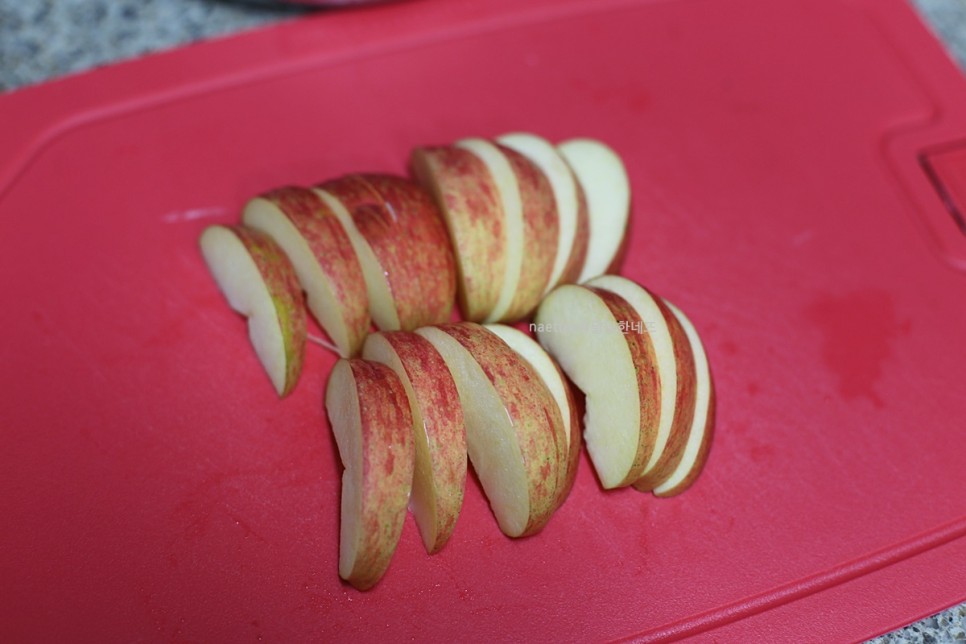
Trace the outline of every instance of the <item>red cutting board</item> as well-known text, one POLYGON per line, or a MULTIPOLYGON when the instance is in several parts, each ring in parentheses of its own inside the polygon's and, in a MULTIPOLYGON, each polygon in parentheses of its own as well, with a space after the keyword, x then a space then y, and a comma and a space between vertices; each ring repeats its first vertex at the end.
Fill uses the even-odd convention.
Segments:
POLYGON ((426 0, 311 18, 0 96, 0 330, 0 433, 0 632, 6 641, 177 641, 607 640, 624 637, 656 640, 694 634, 713 640, 851 640, 881 633, 966 599, 966 337, 966 240, 954 214, 966 172, 966 82, 901 0, 538 0, 426 0), (345 587, 336 576, 340 464, 321 408, 331 356, 310 346, 304 377, 292 397, 278 401, 247 343, 244 320, 230 312, 202 264, 196 238, 207 223, 235 221, 246 197, 280 184, 312 182, 351 171, 402 171, 412 146, 527 129, 557 140, 579 135, 599 137, 623 154, 634 188, 633 222, 625 272, 687 310, 706 341, 719 391, 717 434, 706 470, 694 489, 664 501, 629 490, 602 492, 584 459, 572 497, 540 535, 515 542, 501 536, 477 485, 471 482, 454 538, 439 556, 426 556, 411 518, 386 578, 368 594, 345 587))

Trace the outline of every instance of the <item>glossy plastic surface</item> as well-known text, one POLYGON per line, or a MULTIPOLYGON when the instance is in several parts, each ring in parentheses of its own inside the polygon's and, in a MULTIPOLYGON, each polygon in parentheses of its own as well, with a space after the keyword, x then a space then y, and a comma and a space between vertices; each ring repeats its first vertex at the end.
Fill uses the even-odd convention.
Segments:
POLYGON ((729 641, 764 639, 844 640, 872 636, 966 599, 966 474, 962 446, 966 374, 966 239, 922 168, 922 153, 966 138, 966 84, 910 9, 899 0, 571 0, 423 0, 317 17, 0 96, 0 330, 0 432, 0 632, 5 640, 295 641, 660 639, 692 634, 729 641), (322 410, 322 390, 332 357, 311 346, 302 382, 290 398, 279 403, 247 343, 244 322, 227 308, 202 263, 196 238, 208 223, 234 221, 247 197, 280 184, 311 183, 351 171, 400 172, 413 146, 529 129, 552 139, 597 136, 623 154, 633 185, 634 211, 625 272, 681 306, 703 335, 718 384, 718 425, 706 472, 687 494, 665 501, 630 490, 603 493, 584 459, 572 497, 540 535, 516 542, 502 537, 474 481, 451 543, 438 556, 426 557, 411 517, 388 575, 365 595, 339 583, 337 574, 340 465, 322 410))

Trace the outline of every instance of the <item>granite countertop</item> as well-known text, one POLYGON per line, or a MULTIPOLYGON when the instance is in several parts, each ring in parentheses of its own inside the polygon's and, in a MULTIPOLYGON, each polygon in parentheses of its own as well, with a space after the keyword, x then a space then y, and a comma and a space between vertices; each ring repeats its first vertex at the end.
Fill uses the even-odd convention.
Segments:
MULTIPOLYGON (((233 33, 296 17, 308 9, 251 0, 30 0, 0 0, 0 92, 9 90, 182 44, 233 33)), ((871 641, 877 644, 896 644, 904 642, 966 642, 966 607, 965 603, 871 641)), ((953 57, 966 69, 966 0, 912 0, 947 45, 953 57)))

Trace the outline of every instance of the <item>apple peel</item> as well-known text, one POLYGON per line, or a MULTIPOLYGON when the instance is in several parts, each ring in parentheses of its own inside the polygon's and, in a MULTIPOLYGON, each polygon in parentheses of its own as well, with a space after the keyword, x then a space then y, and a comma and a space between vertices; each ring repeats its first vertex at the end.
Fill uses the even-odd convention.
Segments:
POLYGON ((328 380, 325 397, 325 406, 343 465, 339 558, 339 576, 361 591, 374 586, 384 575, 400 539, 413 479, 415 452, 410 407, 403 384, 390 368, 379 363, 356 359, 342 359, 336 363, 328 380))
POLYGON ((202 234, 199 242, 204 259, 218 286, 233 309, 247 318, 250 340, 279 397, 283 397, 291 393, 300 376, 303 364, 307 331, 301 288, 292 265, 280 247, 265 233, 243 226, 214 225, 207 228, 202 234))
POLYGON ((397 374, 405 389, 412 413, 415 444, 415 470, 410 505, 427 552, 433 554, 441 550, 452 534, 462 507, 467 473, 466 432, 457 388, 442 357, 431 343, 416 333, 399 331, 371 334, 363 347, 363 358, 387 365, 397 374))

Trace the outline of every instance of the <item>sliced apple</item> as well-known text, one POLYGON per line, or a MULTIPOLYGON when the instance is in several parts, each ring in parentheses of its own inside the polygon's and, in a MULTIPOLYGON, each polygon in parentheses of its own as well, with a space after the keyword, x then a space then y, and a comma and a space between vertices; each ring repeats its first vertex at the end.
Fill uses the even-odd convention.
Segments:
POLYGON ((415 454, 410 405, 403 384, 394 372, 385 365, 358 359, 342 359, 336 363, 329 377, 325 398, 325 405, 343 465, 339 566, 339 576, 360 590, 369 589, 379 581, 387 569, 400 538, 413 479, 415 454))
POLYGON ((666 303, 686 333, 694 357, 695 367, 695 410, 690 431, 680 461, 670 476, 652 491, 657 497, 667 497, 679 494, 689 488, 699 476, 706 461, 712 440, 715 411, 715 392, 709 364, 703 344, 694 326, 684 313, 670 303, 666 303))
POLYGON ((552 395, 561 413, 564 435, 558 437, 558 476, 555 508, 559 508, 567 498, 574 484, 579 460, 581 440, 581 427, 573 390, 563 373, 553 360, 537 342, 518 329, 500 324, 492 324, 485 327, 501 339, 534 368, 552 395))
POLYGON ((379 210, 365 209, 355 220, 360 231, 372 248, 387 277, 402 329, 411 330, 424 325, 449 322, 455 301, 457 275, 452 245, 440 212, 429 193, 417 183, 404 178, 386 175, 361 175, 362 180, 368 183, 381 199, 383 208, 379 210))
POLYGON ((661 298, 653 296, 647 289, 624 277, 609 275, 590 280, 585 286, 602 289, 618 295, 633 308, 642 323, 641 330, 646 332, 653 347, 660 384, 660 415, 654 447, 644 471, 633 486, 640 491, 648 491, 664 482, 672 473, 681 459, 691 426, 695 408, 695 362, 686 334, 677 319, 661 298))
POLYGON ((561 414, 553 397, 534 369, 497 336, 476 323, 458 323, 418 329, 418 333, 431 342, 443 357, 457 386, 466 424, 468 455, 482 485, 501 530, 510 537, 520 537, 537 533, 547 523, 555 508, 558 470, 557 455, 557 437, 563 434, 561 414))
POLYGON ((291 261, 299 281, 306 294, 308 308, 335 345, 342 357, 353 355, 360 349, 370 327, 368 297, 361 267, 343 225, 317 194, 306 188, 287 187, 274 190, 253 199, 246 204, 242 217, 244 224, 267 234, 274 239, 291 261))
POLYGON ((508 147, 497 144, 496 147, 508 161, 516 179, 522 210, 521 214, 523 223, 521 248, 522 256, 516 287, 507 310, 497 318, 497 311, 493 312, 494 320, 512 322, 531 314, 541 300, 552 274, 557 254, 559 222, 552 187, 540 168, 525 156, 508 147))
POLYGON ((642 475, 650 457, 656 438, 660 411, 659 400, 661 386, 653 348, 647 334, 627 333, 626 329, 640 321, 632 307, 615 294, 603 290, 565 284, 551 292, 537 310, 534 325, 538 340, 585 396, 586 408, 584 427, 584 441, 602 486, 608 489, 630 485, 642 475))
POLYGON ((569 166, 552 143, 541 137, 528 133, 512 133, 497 138, 499 143, 523 155, 540 168, 550 184, 553 193, 558 219, 558 237, 556 254, 550 277, 544 290, 544 295, 561 283, 575 282, 579 277, 586 258, 589 235, 587 204, 583 189, 569 166))
POLYGON ((410 162, 411 172, 433 196, 444 218, 455 254, 459 284, 458 294, 464 318, 473 321, 481 321, 489 315, 499 299, 507 267, 507 234, 503 209, 498 190, 490 173, 478 156, 467 150, 453 146, 419 148, 413 151, 410 162))
POLYGON ((433 200, 418 184, 401 177, 355 174, 326 182, 317 187, 318 194, 330 203, 347 230, 362 264, 373 320, 381 330, 413 329, 419 326, 449 320, 455 298, 456 272, 452 249, 444 224, 433 200))
POLYGON ((412 413, 415 442, 415 471, 410 504, 426 550, 431 554, 438 552, 449 539, 454 529, 462 507, 467 471, 466 432, 457 387, 442 357, 431 343, 416 333, 400 331, 369 335, 363 349, 363 358, 388 365, 397 375, 405 388, 412 413))
POLYGON ((589 243, 586 258, 578 279, 580 283, 613 270, 626 236, 630 205, 630 183, 624 166, 618 154, 602 142, 590 139, 573 139, 558 145, 558 150, 573 170, 586 195, 589 218, 589 243))
POLYGON ((520 278, 524 252, 524 226, 523 205, 518 181, 513 166, 499 148, 487 140, 476 138, 467 138, 457 142, 455 146, 473 154, 482 162, 493 181, 503 216, 505 255, 506 260, 504 273, 501 277, 499 295, 491 310, 487 312, 484 321, 491 322, 503 320, 509 311, 515 297, 520 278))
POLYGON ((345 230, 361 266, 366 287, 371 319, 379 329, 392 330, 400 328, 400 322, 387 276, 371 246, 359 230, 352 214, 363 209, 379 210, 375 202, 377 198, 373 193, 370 186, 353 175, 326 182, 314 188, 316 193, 338 218, 345 230))
POLYGON ((475 154, 486 166, 498 191, 505 220, 506 268, 499 298, 493 308, 485 318, 486 322, 513 321, 531 313, 539 302, 552 273, 558 245, 558 220, 552 189, 549 182, 537 166, 524 156, 512 149, 481 139, 471 138, 458 141, 455 145, 475 154))
POLYGON ((292 265, 280 247, 267 234, 242 226, 227 226, 215 225, 207 228, 200 237, 200 246, 204 259, 218 286, 233 309, 247 318, 250 340, 259 359, 279 396, 284 397, 292 391, 301 373, 307 332, 302 292, 292 265))

